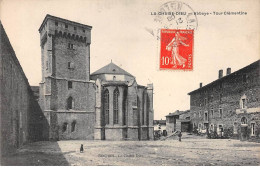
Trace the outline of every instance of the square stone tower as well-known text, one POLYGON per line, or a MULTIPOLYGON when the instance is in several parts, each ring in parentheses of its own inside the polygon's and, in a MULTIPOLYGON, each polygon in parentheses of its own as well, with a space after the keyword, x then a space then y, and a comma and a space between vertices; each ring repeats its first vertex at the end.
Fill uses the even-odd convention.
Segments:
POLYGON ((93 139, 95 111, 95 88, 94 84, 90 82, 90 60, 91 26, 86 25, 49 15, 46 16, 39 29, 40 35, 42 70, 42 80, 40 84, 40 104, 49 122, 49 138, 54 140, 67 139, 93 139))

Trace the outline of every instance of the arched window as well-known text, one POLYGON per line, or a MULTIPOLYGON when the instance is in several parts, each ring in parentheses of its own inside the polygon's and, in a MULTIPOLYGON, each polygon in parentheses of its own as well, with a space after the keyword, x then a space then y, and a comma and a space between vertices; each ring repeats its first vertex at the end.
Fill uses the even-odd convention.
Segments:
POLYGON ((69 109, 73 109, 74 105, 74 102, 72 97, 70 96, 67 100, 67 107, 68 111, 69 109))
POLYGON ((118 101, 119 91, 117 87, 114 91, 113 96, 113 118, 114 124, 118 124, 118 101))
POLYGON ((105 118, 105 124, 109 124, 109 91, 106 89, 104 93, 104 104, 105 118))
POLYGON ((75 130, 76 125, 76 121, 73 121, 71 124, 71 132, 74 132, 75 130))

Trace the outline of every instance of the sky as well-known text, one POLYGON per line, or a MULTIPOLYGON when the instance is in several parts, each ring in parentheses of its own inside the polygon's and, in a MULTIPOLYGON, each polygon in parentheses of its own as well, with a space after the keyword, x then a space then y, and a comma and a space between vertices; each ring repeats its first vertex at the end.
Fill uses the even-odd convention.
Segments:
POLYGON ((154 119, 165 119, 165 115, 176 110, 187 110, 191 107, 188 93, 198 88, 201 81, 205 85, 217 79, 218 77, 218 70, 223 69, 225 76, 227 67, 230 67, 233 72, 252 63, 260 58, 260 31, 260 1, 256 0, 186 0, 180 1, 187 4, 196 12, 222 12, 227 11, 234 12, 245 11, 248 15, 210 15, 206 16, 200 15, 197 16, 198 27, 194 32, 194 46, 193 51, 194 63, 192 71, 179 71, 159 70, 159 52, 160 41, 150 34, 147 29, 157 30, 158 26, 150 12, 157 12, 160 6, 169 1, 160 0, 79 0, 0 0, 0 18, 18 59, 29 81, 30 85, 39 85, 41 78, 41 65, 40 38, 38 30, 46 14, 48 14, 92 26, 92 30, 91 35, 92 41, 90 49, 91 67, 90 66, 91 73, 108 64, 112 61, 116 64, 136 77, 137 83, 143 86, 153 82, 154 88, 154 119))

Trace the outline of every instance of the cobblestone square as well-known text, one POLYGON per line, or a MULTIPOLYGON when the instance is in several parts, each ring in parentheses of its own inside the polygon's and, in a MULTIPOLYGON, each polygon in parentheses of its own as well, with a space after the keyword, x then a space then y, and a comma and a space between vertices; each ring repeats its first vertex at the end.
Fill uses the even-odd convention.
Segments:
POLYGON ((18 152, 13 156, 4 159, 4 165, 42 165, 46 166, 59 165, 86 166, 102 165, 107 166, 107 165, 148 166, 181 166, 186 165, 190 166, 197 165, 205 165, 209 166, 213 165, 244 165, 255 165, 259 166, 260 162, 260 144, 252 142, 242 142, 238 140, 224 139, 186 138, 184 137, 181 143, 177 139, 173 139, 164 141, 88 141, 84 140, 49 142, 38 142, 27 145, 18 150, 18 152), (84 144, 84 152, 80 154, 80 145, 84 144))

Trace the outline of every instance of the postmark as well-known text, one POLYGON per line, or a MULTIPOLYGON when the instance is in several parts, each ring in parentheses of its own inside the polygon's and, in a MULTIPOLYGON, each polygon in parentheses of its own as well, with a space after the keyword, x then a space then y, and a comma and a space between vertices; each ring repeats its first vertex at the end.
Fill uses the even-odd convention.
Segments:
POLYGON ((179 1, 170 1, 163 4, 159 7, 157 11, 152 11, 151 14, 153 20, 155 24, 153 28, 145 28, 152 36, 156 37, 157 40, 161 40, 160 37, 160 33, 161 29, 176 29, 183 30, 181 29, 192 30, 196 30, 198 26, 198 22, 197 17, 193 9, 187 4, 183 2, 179 1))
POLYGON ((154 20, 156 22, 160 24, 161 24, 161 28, 168 29, 189 29, 187 30, 194 29, 192 30, 197 29, 198 25, 198 21, 194 11, 193 10, 189 5, 180 1, 170 1, 161 5, 158 12, 152 13, 155 15, 154 20))
POLYGON ((160 34, 161 35, 160 42, 160 70, 193 70, 193 52, 194 40, 193 42, 194 36, 194 30, 178 29, 161 29, 160 34))

